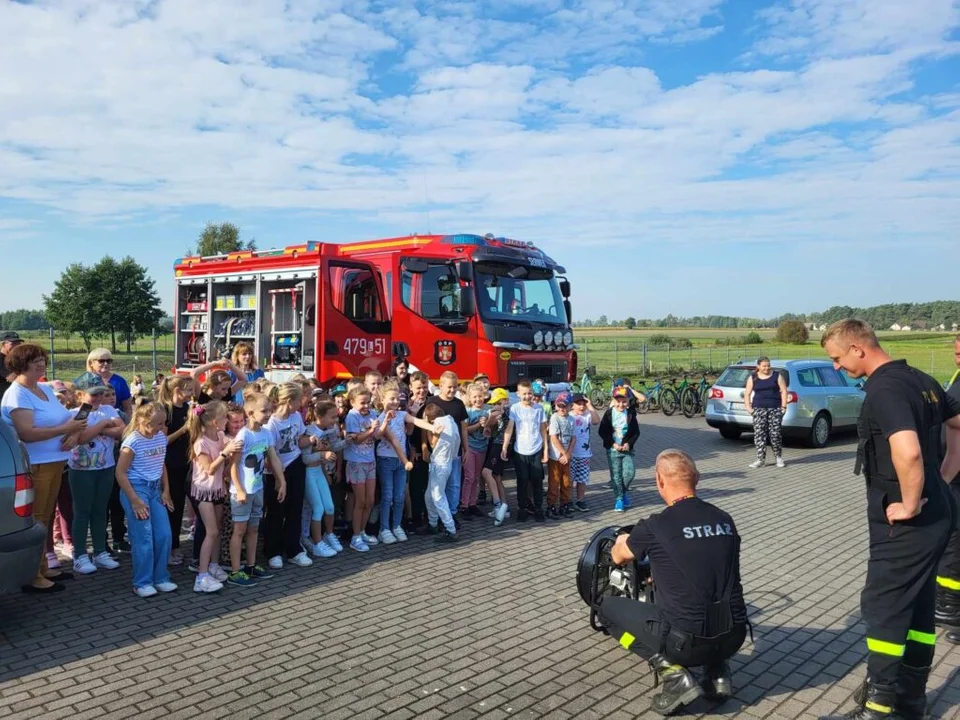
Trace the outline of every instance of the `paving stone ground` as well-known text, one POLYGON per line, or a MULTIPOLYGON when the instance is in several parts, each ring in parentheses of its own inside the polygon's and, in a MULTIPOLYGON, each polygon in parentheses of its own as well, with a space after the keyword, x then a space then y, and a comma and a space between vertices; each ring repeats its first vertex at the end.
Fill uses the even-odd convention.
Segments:
MULTIPOLYGON (((864 642, 858 607, 867 554, 863 482, 852 474, 854 442, 842 437, 820 452, 795 446, 785 449, 786 469, 747 470, 753 446, 723 440, 700 420, 643 416, 633 497, 638 508, 625 518, 612 512, 605 463, 597 456, 588 497, 592 510, 571 520, 540 525, 509 522, 497 529, 485 520, 465 523, 464 542, 451 548, 421 538, 361 555, 350 552, 307 569, 288 569, 252 590, 229 587, 216 596, 194 595, 187 570, 175 571, 179 592, 142 601, 131 593, 129 558, 121 569, 75 580, 63 594, 41 599, 14 596, 0 597, 0 718, 233 718, 535 718, 645 718, 653 684, 645 663, 588 627, 588 612, 575 591, 574 572, 581 549, 595 529, 632 520, 659 507, 650 469, 656 452, 667 447, 682 447, 696 458, 702 474, 701 495, 732 513, 743 537, 742 575, 755 635, 734 660, 736 697, 720 707, 698 700, 685 715, 707 718, 810 718, 852 706, 851 694, 863 676, 864 642)), ((960 718, 960 649, 940 640, 930 687, 934 718, 960 718)))

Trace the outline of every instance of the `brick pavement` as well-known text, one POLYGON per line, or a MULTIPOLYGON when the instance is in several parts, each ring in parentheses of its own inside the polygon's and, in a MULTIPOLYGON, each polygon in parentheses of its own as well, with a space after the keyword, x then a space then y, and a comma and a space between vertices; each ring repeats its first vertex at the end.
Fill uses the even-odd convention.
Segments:
MULTIPOLYGON (((653 681, 645 665, 610 639, 591 631, 572 579, 581 548, 595 529, 626 520, 612 512, 604 465, 597 457, 589 496, 593 511, 562 523, 492 526, 484 520, 465 524, 465 542, 443 547, 419 538, 401 546, 379 547, 363 556, 350 552, 307 569, 291 569, 251 590, 229 587, 217 596, 197 596, 190 587, 193 576, 179 569, 173 578, 182 584, 179 592, 142 601, 130 593, 128 559, 121 570, 77 579, 59 596, 37 599, 15 596, 0 598, 0 718, 233 718, 508 718, 645 718, 653 681)), ((745 470, 753 452, 749 443, 724 441, 699 420, 644 416, 634 496, 640 515, 659 506, 650 475, 655 452, 672 445, 692 452, 703 474, 702 494, 733 514, 743 536, 743 579, 755 634, 734 661, 736 697, 719 708, 700 700, 686 714, 708 718, 809 718, 851 706, 850 696, 863 675, 863 629, 858 620, 858 600, 865 570, 866 544, 862 482, 852 474, 854 444, 846 437, 819 451, 789 446, 786 469, 745 470)), ((960 650, 940 641, 930 688, 935 718, 960 718, 960 650)))

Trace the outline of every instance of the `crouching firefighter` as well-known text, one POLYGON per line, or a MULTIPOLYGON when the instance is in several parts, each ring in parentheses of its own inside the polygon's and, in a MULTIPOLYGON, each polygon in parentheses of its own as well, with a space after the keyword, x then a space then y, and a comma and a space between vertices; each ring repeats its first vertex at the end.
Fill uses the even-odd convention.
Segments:
POLYGON ((866 478, 869 555, 865 586, 861 595, 861 617, 866 625, 867 677, 855 697, 858 707, 843 717, 853 720, 920 720, 926 717, 926 685, 935 651, 935 610, 937 569, 955 522, 954 504, 943 474, 952 478, 958 470, 953 428, 960 428, 960 403, 947 395, 933 378, 907 365, 905 361, 894 361, 883 351, 871 326, 859 320, 842 320, 830 326, 820 341, 837 369, 842 368, 853 378, 869 377, 863 388, 866 394, 858 422, 859 444, 855 472, 866 478), (941 426, 948 424, 948 448, 941 466, 941 426))
POLYGON ((657 488, 668 508, 635 524, 629 534, 620 534, 611 551, 612 562, 620 565, 645 556, 649 559, 656 603, 637 602, 625 597, 604 596, 598 613, 601 622, 623 647, 647 658, 663 688, 652 700, 652 710, 666 716, 705 694, 709 699, 724 700, 733 693, 728 660, 739 650, 745 639, 747 620, 739 570, 740 539, 731 516, 695 496, 699 475, 691 456, 674 449, 661 452, 656 461, 657 488), (705 670, 699 684, 688 670, 700 666, 705 670))

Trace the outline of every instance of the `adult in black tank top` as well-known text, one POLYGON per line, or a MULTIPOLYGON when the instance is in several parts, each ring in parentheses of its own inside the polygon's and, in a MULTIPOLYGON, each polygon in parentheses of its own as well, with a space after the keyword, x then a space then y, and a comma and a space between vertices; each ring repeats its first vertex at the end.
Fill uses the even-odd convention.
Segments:
POLYGON ((766 447, 769 443, 774 451, 777 467, 784 467, 782 456, 782 433, 781 429, 782 417, 786 410, 788 397, 786 383, 782 375, 778 372, 772 370, 769 358, 761 356, 757 362, 757 369, 747 380, 744 396, 746 410, 753 416, 754 437, 757 459, 748 467, 755 468, 763 466, 766 460, 766 447))

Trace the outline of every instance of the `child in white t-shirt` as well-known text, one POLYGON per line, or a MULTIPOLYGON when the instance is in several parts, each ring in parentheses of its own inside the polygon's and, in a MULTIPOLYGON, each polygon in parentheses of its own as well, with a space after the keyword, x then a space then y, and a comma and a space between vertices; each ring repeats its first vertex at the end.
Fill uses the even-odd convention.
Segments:
POLYGON ((571 413, 574 424, 574 436, 575 440, 570 460, 570 475, 576 490, 576 499, 574 506, 578 511, 585 512, 589 509, 585 501, 586 486, 589 482, 592 453, 591 444, 591 427, 600 424, 600 415, 586 396, 582 394, 574 394, 571 413))
POLYGON ((521 401, 511 406, 509 423, 506 430, 501 455, 503 460, 508 460, 510 443, 516 433, 514 460, 514 467, 517 475, 518 521, 525 522, 529 514, 528 501, 528 493, 532 490, 534 518, 539 522, 545 521, 543 506, 543 482, 544 476, 543 465, 548 462, 547 425, 543 406, 535 404, 531 383, 522 379, 518 384, 517 392, 521 401))

